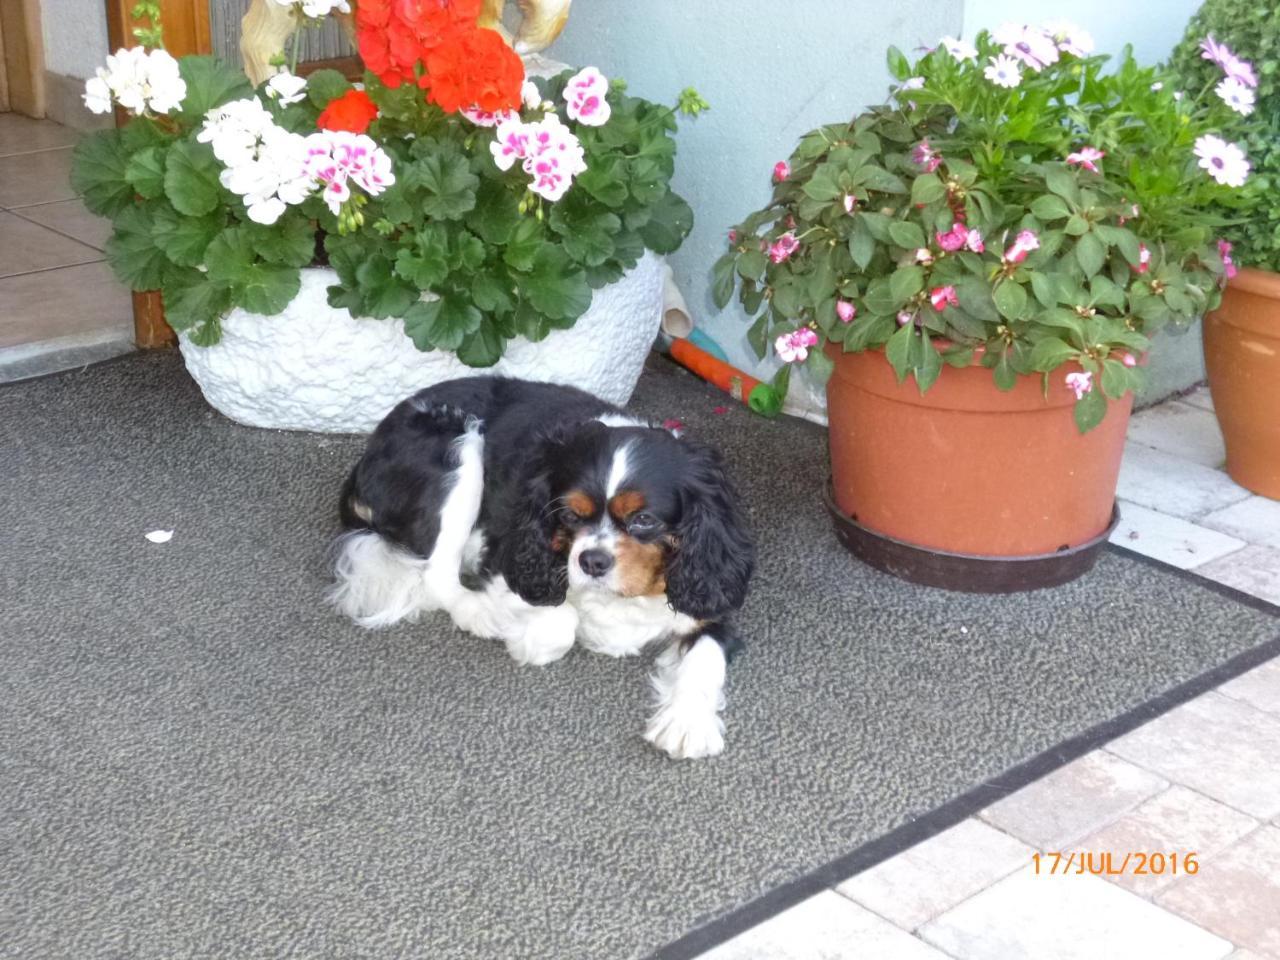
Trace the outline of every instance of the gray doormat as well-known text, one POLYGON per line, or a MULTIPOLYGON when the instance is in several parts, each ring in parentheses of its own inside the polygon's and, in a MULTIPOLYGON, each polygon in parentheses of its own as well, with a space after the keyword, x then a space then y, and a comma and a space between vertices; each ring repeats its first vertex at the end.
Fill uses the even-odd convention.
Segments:
POLYGON ((1013 597, 967 597, 907 585, 858 564, 835 542, 818 496, 826 466, 823 432, 802 423, 760 421, 660 358, 651 362, 633 407, 721 444, 736 468, 761 545, 759 576, 740 622, 750 647, 731 667, 726 755, 710 762, 673 763, 639 738, 647 708, 646 663, 575 653, 549 669, 518 668, 498 645, 459 634, 440 620, 378 633, 359 631, 320 604, 336 491, 362 441, 241 428, 208 409, 173 354, 143 355, 0 389, 0 956, 153 958, 632 957, 648 954, 948 802, 1030 758, 1276 637, 1276 613, 1114 551, 1085 580, 1052 591, 1013 597), (159 527, 176 531, 169 544, 149 544, 142 534, 159 527))

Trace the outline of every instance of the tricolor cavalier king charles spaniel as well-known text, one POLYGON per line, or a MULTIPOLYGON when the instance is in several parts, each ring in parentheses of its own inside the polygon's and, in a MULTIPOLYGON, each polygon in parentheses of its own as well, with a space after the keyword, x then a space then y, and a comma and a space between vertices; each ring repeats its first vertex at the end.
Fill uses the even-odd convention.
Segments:
POLYGON ((384 626, 445 609, 460 628, 481 637, 501 639, 517 662, 542 665, 564 656, 574 643, 611 656, 633 655, 652 642, 667 640, 652 678, 657 703, 643 735, 654 745, 677 759, 717 755, 723 748, 723 688, 728 657, 741 645, 727 618, 744 602, 755 554, 736 496, 717 451, 630 416, 620 409, 575 388, 494 377, 453 380, 421 391, 398 405, 377 428, 342 490, 339 509, 346 532, 339 541, 332 601, 366 628, 384 626))

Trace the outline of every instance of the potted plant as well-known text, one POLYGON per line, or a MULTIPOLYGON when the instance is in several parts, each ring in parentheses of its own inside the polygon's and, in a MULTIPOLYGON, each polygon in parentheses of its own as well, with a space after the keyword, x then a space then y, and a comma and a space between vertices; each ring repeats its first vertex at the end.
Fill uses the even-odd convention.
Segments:
POLYGON ((1228 472, 1239 484, 1266 496, 1280 500, 1280 196, 1280 72, 1275 68, 1280 52, 1280 21, 1268 6, 1239 0, 1207 0, 1191 21, 1185 38, 1170 61, 1188 95, 1225 98, 1236 111, 1230 134, 1244 144, 1257 174, 1219 212, 1231 222, 1223 228, 1223 250, 1231 262, 1221 307, 1206 316, 1203 327, 1206 367, 1215 410, 1225 438, 1228 472))
MULTIPOLYGON (((326 69, 301 77, 279 71, 255 90, 239 72, 208 57, 172 58, 160 48, 120 50, 87 86, 86 103, 102 113, 118 106, 134 116, 125 127, 88 136, 75 151, 72 179, 91 210, 114 221, 106 256, 120 279, 135 290, 160 290, 189 368, 212 403, 236 419, 261 425, 339 430, 368 429, 399 399, 426 384, 486 368, 509 374, 576 383, 621 403, 629 397, 660 320, 663 277, 659 256, 677 249, 692 226, 692 211, 669 186, 674 167, 676 110, 631 95, 593 68, 528 79, 521 60, 495 31, 476 26, 481 0, 418 5, 365 0, 355 9, 356 35, 367 72, 359 86, 326 69)), ((680 95, 686 113, 703 106, 695 92, 680 95)))
POLYGON ((890 48, 888 66, 899 83, 892 102, 803 136, 790 158, 774 167, 772 201, 729 232, 730 249, 714 267, 716 298, 723 305, 735 292, 753 323, 748 338, 762 357, 771 348, 783 363, 774 382, 783 391, 797 362, 828 384, 833 507, 842 537, 863 558, 912 579, 969 589, 1010 590, 1058 582, 1084 572, 1113 522, 1115 488, 1133 392, 1141 384, 1149 334, 1165 323, 1184 323, 1217 304, 1223 268, 1207 203, 1237 186, 1249 168, 1237 148, 1212 135, 1229 112, 1225 104, 1181 97, 1160 71, 1139 67, 1128 52, 1111 68, 1079 28, 1006 26, 969 44, 947 38, 914 63, 890 48))

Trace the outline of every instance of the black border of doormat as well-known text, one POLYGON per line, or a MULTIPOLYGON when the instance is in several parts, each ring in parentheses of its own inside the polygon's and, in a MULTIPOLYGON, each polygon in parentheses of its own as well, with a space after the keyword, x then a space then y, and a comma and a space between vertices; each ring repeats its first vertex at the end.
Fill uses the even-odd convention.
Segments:
MULTIPOLYGON (((954 826, 993 803, 1182 704, 1280 655, 1280 622, 1276 638, 1239 653, 1215 667, 1038 754, 970 790, 831 861, 764 894, 733 911, 691 931, 649 955, 648 960, 690 960, 783 911, 870 868, 891 857, 954 826)), ((1135 552, 1115 543, 1108 546, 1110 551, 1175 574, 1251 608, 1280 616, 1280 606, 1239 590, 1135 552)))

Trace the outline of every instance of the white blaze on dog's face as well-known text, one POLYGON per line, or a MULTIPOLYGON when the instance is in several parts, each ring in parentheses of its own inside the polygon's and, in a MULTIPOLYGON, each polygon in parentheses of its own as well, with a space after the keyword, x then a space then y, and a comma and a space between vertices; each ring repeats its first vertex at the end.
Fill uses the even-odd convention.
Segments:
POLYGON ((673 525, 680 506, 669 470, 663 471, 659 452, 648 448, 639 438, 622 440, 608 452, 607 463, 600 463, 562 496, 562 535, 571 538, 568 559, 568 581, 571 589, 582 591, 601 591, 625 597, 660 596, 666 592, 666 563, 675 545, 673 525))

